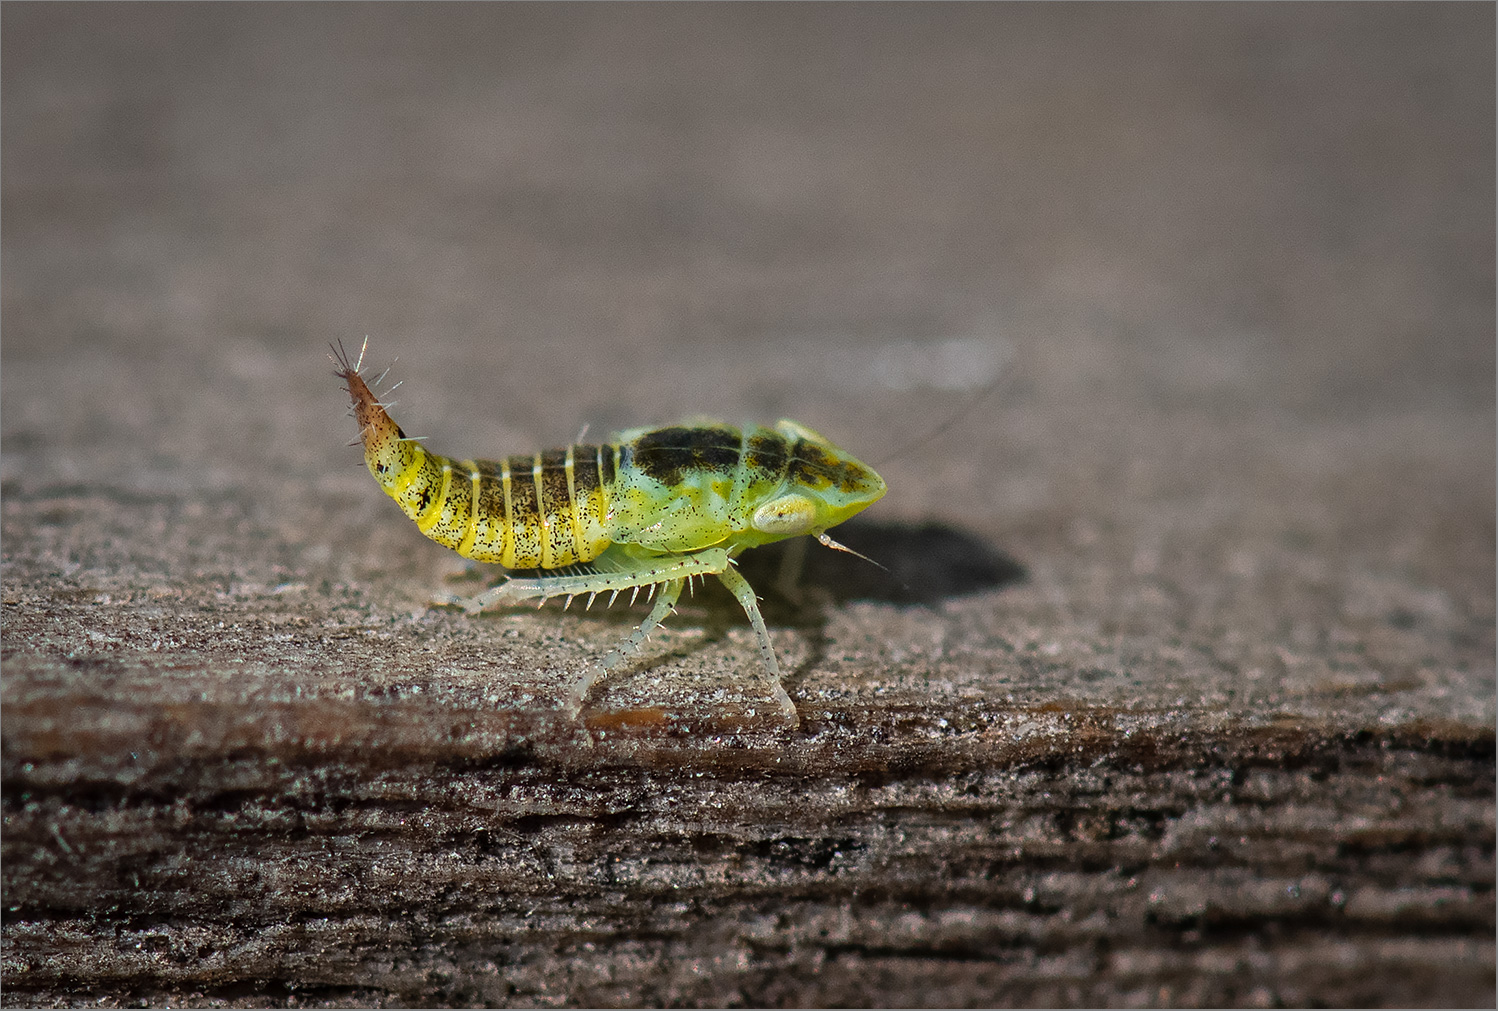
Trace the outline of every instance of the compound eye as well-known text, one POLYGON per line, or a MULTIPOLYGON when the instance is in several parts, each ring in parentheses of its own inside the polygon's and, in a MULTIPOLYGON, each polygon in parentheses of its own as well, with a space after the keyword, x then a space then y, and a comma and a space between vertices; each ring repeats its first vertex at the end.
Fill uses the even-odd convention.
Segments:
POLYGON ((780 497, 760 507, 753 516, 752 526, 761 532, 778 535, 791 536, 808 532, 815 523, 816 510, 813 502, 804 496, 792 494, 780 497))

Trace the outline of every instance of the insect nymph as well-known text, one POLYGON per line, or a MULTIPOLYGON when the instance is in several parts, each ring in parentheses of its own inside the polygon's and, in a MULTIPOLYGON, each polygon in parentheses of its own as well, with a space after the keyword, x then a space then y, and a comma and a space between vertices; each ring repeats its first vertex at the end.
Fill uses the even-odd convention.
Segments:
POLYGON ((767 427, 704 422, 622 431, 610 443, 578 445, 497 460, 454 460, 431 452, 402 432, 360 374, 364 351, 353 365, 339 347, 335 351, 339 377, 347 383, 369 471, 425 535, 469 558, 513 568, 560 571, 531 578, 512 578, 471 599, 449 599, 473 613, 490 604, 586 595, 648 592, 656 595, 652 611, 630 636, 575 681, 570 692, 570 711, 578 714, 593 683, 639 651, 694 577, 716 576, 739 601, 753 628, 780 707, 794 724, 797 711, 780 682, 779 664, 751 586, 735 567, 734 558, 746 549, 807 534, 829 547, 847 551, 825 533, 883 497, 887 487, 878 474, 813 431, 788 419, 767 427))

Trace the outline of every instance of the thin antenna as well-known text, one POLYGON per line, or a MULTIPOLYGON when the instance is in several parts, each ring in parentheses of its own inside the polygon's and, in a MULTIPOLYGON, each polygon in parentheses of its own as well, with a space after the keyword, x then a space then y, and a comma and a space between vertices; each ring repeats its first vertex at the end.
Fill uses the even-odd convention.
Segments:
POLYGON ((891 572, 887 567, 871 558, 832 539, 824 530, 813 535, 822 545, 834 550, 852 555, 877 567, 886 572, 891 572))
POLYGON ((881 458, 873 465, 876 469, 893 460, 937 438, 953 427, 1008 380, 1008 370, 1001 367, 996 377, 940 424, 881 458))

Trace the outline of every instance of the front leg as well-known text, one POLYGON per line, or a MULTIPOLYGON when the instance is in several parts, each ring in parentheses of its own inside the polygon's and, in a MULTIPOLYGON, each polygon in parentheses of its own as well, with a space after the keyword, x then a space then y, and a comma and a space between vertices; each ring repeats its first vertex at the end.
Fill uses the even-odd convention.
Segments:
POLYGON ((775 697, 783 712, 790 720, 793 726, 799 726, 799 716, 794 704, 781 683, 779 667, 770 637, 757 604, 757 598, 751 585, 731 564, 717 575, 727 588, 734 594, 746 613, 756 634, 763 663, 770 674, 775 697))

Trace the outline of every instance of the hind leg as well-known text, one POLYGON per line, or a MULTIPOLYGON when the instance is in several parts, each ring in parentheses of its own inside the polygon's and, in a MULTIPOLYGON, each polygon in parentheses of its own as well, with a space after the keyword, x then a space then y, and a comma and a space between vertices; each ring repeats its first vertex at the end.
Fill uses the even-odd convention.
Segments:
POLYGON ((623 591, 630 590, 632 601, 641 589, 692 577, 719 573, 729 565, 727 550, 720 548, 711 548, 688 555, 637 558, 615 549, 594 561, 595 571, 528 578, 512 578, 476 596, 467 598, 455 595, 438 595, 433 598, 433 603, 460 606, 472 614, 492 605, 517 603, 536 599, 540 604, 551 598, 587 596, 589 607, 597 594, 610 593, 609 604, 623 591))

